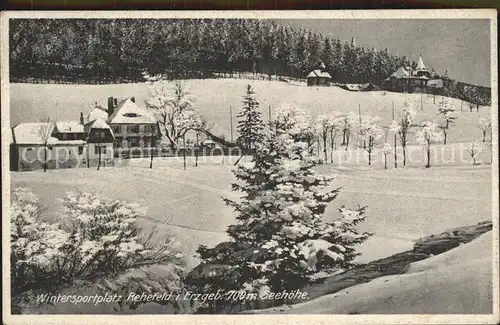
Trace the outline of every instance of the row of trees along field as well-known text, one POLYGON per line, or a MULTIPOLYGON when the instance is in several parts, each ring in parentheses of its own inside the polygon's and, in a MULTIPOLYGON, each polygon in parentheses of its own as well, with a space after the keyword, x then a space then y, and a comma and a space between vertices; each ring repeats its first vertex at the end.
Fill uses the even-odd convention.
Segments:
POLYGON ((141 72, 146 70, 151 74, 167 72, 169 78, 204 78, 223 74, 232 75, 236 72, 247 72, 299 78, 303 78, 322 61, 337 82, 374 82, 378 84, 401 65, 403 58, 389 54, 387 49, 375 50, 356 46, 350 42, 345 42, 303 29, 299 29, 260 20, 236 19, 133 19, 48 19, 26 20, 11 20, 10 47, 11 77, 13 81, 44 81, 94 83, 114 83, 141 80, 141 72))

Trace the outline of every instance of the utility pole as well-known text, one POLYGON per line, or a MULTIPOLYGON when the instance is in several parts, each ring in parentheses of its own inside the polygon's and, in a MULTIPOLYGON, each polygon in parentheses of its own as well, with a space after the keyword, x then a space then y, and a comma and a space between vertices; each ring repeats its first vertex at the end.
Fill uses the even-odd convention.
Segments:
POLYGON ((271 126, 272 122, 271 116, 272 118, 271 111, 271 106, 270 104, 268 109, 269 121, 269 126, 271 126))
MULTIPOLYGON (((395 132, 394 137, 394 165, 396 169, 397 167, 397 152, 396 148, 397 144, 397 135, 395 132)), ((395 119, 395 114, 394 105, 394 101, 392 101, 392 117, 394 121, 395 119)))
POLYGON ((230 106, 230 134, 231 142, 233 142, 233 119, 232 106, 230 106))
MULTIPOLYGON (((358 108, 359 122, 359 127, 361 131, 362 118, 361 115, 361 106, 362 105, 358 104, 358 108)), ((367 142, 363 141, 363 149, 367 148, 366 147, 366 143, 367 142)), ((358 147, 359 145, 359 138, 360 134, 359 134, 360 132, 358 131, 358 147)))

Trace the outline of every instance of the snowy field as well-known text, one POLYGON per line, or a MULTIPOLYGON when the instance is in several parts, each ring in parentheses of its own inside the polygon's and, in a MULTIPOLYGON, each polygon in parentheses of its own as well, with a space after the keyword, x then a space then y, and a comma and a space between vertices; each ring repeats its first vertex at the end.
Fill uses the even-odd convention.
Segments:
MULTIPOLYGON (((350 207, 367 206, 368 217, 360 228, 376 234, 360 248, 363 254, 359 260, 365 262, 391 255, 411 248, 415 239, 444 231, 449 228, 464 226, 491 219, 491 165, 474 166, 467 164, 438 166, 426 169, 419 165, 402 168, 384 170, 379 164, 372 168, 351 165, 339 166, 330 164, 318 166, 318 172, 334 175, 333 187, 343 187, 338 198, 331 205, 327 211, 326 220, 338 218, 337 210, 342 204, 350 207)), ((221 197, 237 197, 237 193, 230 191, 230 184, 234 179, 231 171, 233 167, 226 156, 223 166, 219 156, 216 161, 200 161, 200 167, 193 167, 193 162, 188 160, 188 169, 183 171, 181 159, 169 158, 155 159, 153 169, 149 169, 149 160, 133 159, 114 168, 104 168, 99 171, 86 168, 10 173, 12 186, 22 185, 32 187, 35 193, 40 196, 47 207, 46 218, 56 218, 61 206, 56 199, 71 189, 98 193, 105 197, 137 202, 148 208, 148 218, 140 221, 145 228, 158 224, 162 233, 171 233, 178 238, 181 250, 187 255, 189 267, 197 263, 194 254, 199 244, 214 245, 226 238, 225 228, 235 220, 235 213, 223 203, 221 197)))
MULTIPOLYGON (((479 112, 469 112, 467 104, 460 112, 461 102, 453 99, 458 118, 455 126, 449 131, 449 144, 433 146, 431 168, 425 168, 425 155, 420 147, 412 144, 408 149, 408 164, 403 169, 401 152, 397 158, 399 168, 395 169, 392 152, 387 158, 388 170, 384 169, 383 157, 378 149, 374 154, 372 166, 368 166, 366 151, 352 149, 336 151, 333 164, 317 165, 317 171, 335 177, 332 186, 343 187, 338 197, 328 208, 325 218, 328 222, 339 217, 338 208, 343 205, 348 207, 367 206, 367 219, 360 226, 361 230, 374 233, 373 237, 359 247, 359 262, 368 262, 411 249, 415 240, 421 237, 439 233, 451 228, 470 225, 486 220, 491 220, 492 210, 491 155, 489 149, 481 143, 480 164, 473 166, 466 151, 472 141, 481 142, 482 136, 477 126, 480 118, 489 118, 490 107, 480 107, 479 112)), ((30 186, 47 207, 45 218, 56 219, 62 207, 58 199, 68 190, 95 192, 104 197, 136 202, 148 208, 147 218, 138 221, 146 230, 158 225, 158 241, 163 235, 171 234, 177 237, 179 250, 186 254, 188 269, 199 263, 194 253, 200 244, 212 246, 226 239, 225 228, 235 221, 235 212, 224 204, 222 197, 238 198, 238 194, 229 189, 233 181, 231 157, 219 157, 212 158, 200 157, 200 164, 197 168, 189 157, 185 171, 181 158, 155 158, 153 169, 149 169, 149 159, 135 159, 119 162, 117 167, 98 170, 84 168, 10 173, 11 186, 30 186)), ((439 121, 437 110, 438 96, 434 105, 432 97, 427 95, 377 92, 350 92, 336 87, 322 88, 308 87, 273 81, 223 80, 190 80, 186 82, 189 90, 196 97, 195 108, 213 126, 212 133, 229 135, 229 106, 233 107, 234 116, 241 105, 241 98, 246 84, 252 84, 266 121, 268 117, 268 107, 276 107, 285 101, 302 105, 314 116, 335 111, 358 113, 360 103, 362 114, 381 116, 383 125, 387 125, 391 119, 393 101, 397 113, 407 100, 414 105, 417 123, 424 120, 439 121)), ((108 96, 120 97, 135 96, 138 103, 143 103, 148 94, 147 84, 95 85, 11 84, 11 125, 21 122, 36 121, 38 110, 45 110, 53 120, 78 120, 81 111, 87 113, 96 101, 105 107, 108 96)), ((378 280, 365 284, 356 301, 350 302, 350 294, 334 309, 328 309, 338 302, 328 297, 313 310, 309 306, 299 307, 308 312, 374 312, 389 313, 387 302, 392 293, 417 305, 419 292, 415 286, 431 273, 415 272, 391 279, 389 284, 378 280), (386 285, 392 287, 382 293, 379 301, 363 301, 384 290, 386 285), (406 290, 414 292, 416 296, 407 296, 406 290), (371 310, 364 310, 359 306, 370 306, 371 310)), ((487 281, 485 270, 478 271, 484 261, 475 265, 454 264, 438 270, 430 268, 433 278, 447 288, 450 295, 468 295, 459 290, 473 290, 466 285, 451 291, 452 284, 442 278, 448 273, 467 284, 473 281, 487 281)), ((63 309, 56 312, 108 312, 91 308, 87 310, 63 309)), ((480 256, 491 256, 491 247, 482 243, 480 256)), ((400 302, 394 312, 410 312, 408 305, 400 302)), ((432 299, 421 309, 432 311, 432 299)), ((446 312, 439 303, 439 312, 446 312)), ((474 297, 475 302, 485 297, 474 297)), ((411 144, 416 136, 411 135, 411 144)))
MULTIPOLYGON (((265 121, 267 121, 269 108, 273 111, 283 102, 287 102, 301 105, 314 116, 336 112, 352 112, 358 115, 359 105, 362 113, 381 117, 383 125, 388 125, 392 117, 392 106, 394 101, 396 116, 407 100, 416 110, 416 123, 426 120, 439 122, 436 108, 441 96, 436 96, 435 103, 431 95, 393 93, 384 91, 364 92, 352 92, 336 87, 308 87, 304 85, 292 85, 285 82, 273 81, 262 81, 239 79, 206 79, 204 80, 186 80, 187 90, 195 97, 195 109, 213 126, 212 130, 214 134, 225 135, 229 140, 230 130, 229 110, 231 105, 235 117, 241 105, 241 98, 248 83, 253 87, 265 121)), ((141 104, 148 98, 149 86, 143 82, 136 84, 98 85, 21 84, 10 84, 11 126, 23 122, 37 122, 38 110, 43 111, 54 120, 78 120, 81 112, 86 116, 96 102, 106 108, 108 96, 113 96, 118 98, 135 96, 137 103, 141 104)), ((449 142, 466 142, 479 141, 482 137, 477 125, 480 118, 490 118, 490 107, 479 107, 479 113, 469 111, 467 103, 462 104, 460 100, 453 99, 452 101, 457 111, 456 125, 450 130, 449 142)))
POLYGON ((288 307, 278 307, 254 312, 259 313, 322 314, 488 314, 492 313, 493 297, 491 249, 492 241, 491 231, 471 242, 436 256, 418 262, 412 263, 404 274, 381 277, 370 282, 350 287, 333 294, 326 295, 306 302, 288 307))

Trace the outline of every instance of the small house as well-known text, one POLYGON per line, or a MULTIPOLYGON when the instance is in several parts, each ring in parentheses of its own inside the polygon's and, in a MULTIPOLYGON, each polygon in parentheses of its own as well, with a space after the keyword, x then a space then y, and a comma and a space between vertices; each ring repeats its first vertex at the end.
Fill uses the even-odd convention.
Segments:
POLYGON ((102 119, 96 119, 85 124, 84 128, 86 133, 86 137, 88 148, 86 158, 90 167, 98 164, 100 159, 102 166, 109 166, 114 164, 114 156, 113 145, 115 138, 110 126, 102 119))
POLYGON ((431 78, 431 74, 425 65, 421 56, 420 56, 416 67, 413 69, 408 60, 405 60, 404 64, 393 73, 388 78, 384 80, 384 88, 390 91, 412 93, 427 93, 428 83, 431 78))
POLYGON ((10 146, 10 169, 15 171, 34 170, 43 168, 45 161, 48 169, 61 168, 70 168, 79 167, 85 154, 87 144, 85 140, 85 133, 82 125, 76 122, 60 122, 56 123, 21 123, 12 128, 12 142, 10 146))
POLYGON ((143 153, 147 153, 152 147, 156 147, 157 140, 161 137, 156 119, 147 109, 136 104, 134 97, 128 98, 119 102, 111 96, 108 100, 108 111, 109 116, 106 122, 109 125, 114 136, 114 141, 115 153, 118 154, 118 151, 129 151, 132 149, 147 150, 143 153))
POLYGON ((322 63, 321 62, 320 68, 312 71, 306 77, 308 86, 330 86, 330 83, 332 79, 331 75, 326 71, 326 66, 322 63))

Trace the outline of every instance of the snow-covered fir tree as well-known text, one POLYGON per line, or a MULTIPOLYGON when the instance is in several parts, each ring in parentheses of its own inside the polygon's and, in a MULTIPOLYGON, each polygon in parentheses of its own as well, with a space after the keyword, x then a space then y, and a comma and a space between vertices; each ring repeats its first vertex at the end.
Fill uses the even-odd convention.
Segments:
MULTIPOLYGON (((237 182, 233 184, 233 190, 243 192, 240 200, 223 199, 237 212, 236 223, 229 226, 227 232, 231 239, 212 248, 201 246, 198 250, 202 263, 190 274, 188 282, 190 289, 201 293, 221 291, 226 294, 229 290, 244 290, 248 293, 262 294, 269 291, 276 292, 301 288, 310 281, 310 277, 320 271, 346 269, 351 267, 356 256, 355 246, 368 238, 370 233, 360 233, 356 226, 365 219, 365 208, 351 209, 341 206, 338 218, 331 223, 324 220, 325 209, 338 195, 339 189, 330 187, 331 177, 316 174, 313 168, 317 162, 317 158, 311 155, 305 142, 295 140, 290 134, 290 129, 277 127, 267 134, 262 142, 257 144, 253 161, 239 166, 234 172, 237 182)), ((227 301, 216 301, 219 306, 224 303, 231 303, 227 301)))
POLYGON ((256 143, 260 142, 262 139, 262 133, 264 126, 261 116, 261 112, 258 110, 259 104, 255 96, 255 94, 251 86, 247 85, 245 94, 242 99, 243 107, 241 111, 237 116, 239 118, 237 128, 239 135, 237 141, 243 145, 248 151, 254 148, 256 143))

